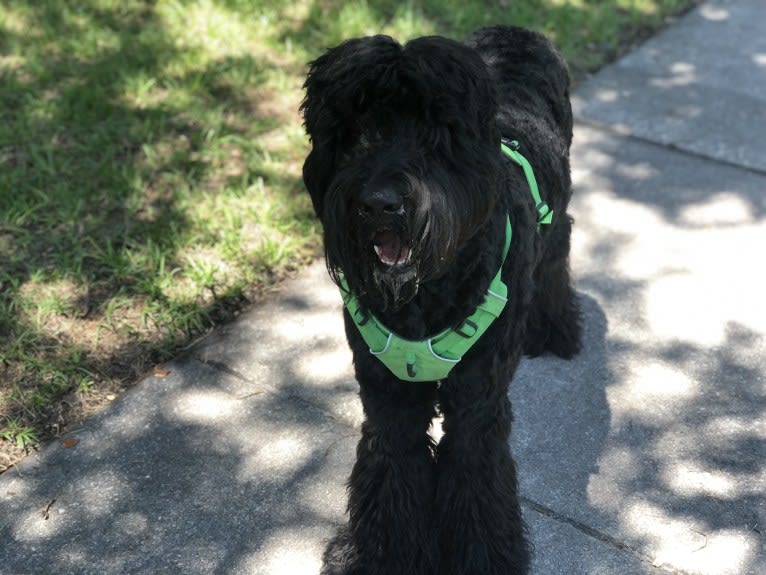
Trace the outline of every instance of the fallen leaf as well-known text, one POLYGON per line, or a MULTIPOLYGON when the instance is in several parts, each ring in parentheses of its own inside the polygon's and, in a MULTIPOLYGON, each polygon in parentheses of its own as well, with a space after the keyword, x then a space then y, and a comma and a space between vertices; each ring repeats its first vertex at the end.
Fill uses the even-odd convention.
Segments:
POLYGON ((80 440, 76 438, 66 438, 61 442, 60 447, 68 449, 73 448, 77 445, 79 444, 80 440))
POLYGON ((164 366, 160 365, 159 366, 155 366, 153 370, 153 376, 160 378, 163 378, 169 375, 170 371, 165 369, 164 366))

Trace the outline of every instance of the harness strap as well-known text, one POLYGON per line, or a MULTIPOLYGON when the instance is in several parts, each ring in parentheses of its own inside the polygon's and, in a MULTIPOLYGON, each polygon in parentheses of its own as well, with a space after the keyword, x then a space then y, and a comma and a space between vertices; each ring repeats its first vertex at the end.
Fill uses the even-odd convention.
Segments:
POLYGON ((339 274, 341 293, 345 306, 370 350, 383 363, 400 379, 407 381, 434 381, 446 378, 452 368, 478 340, 501 313, 507 303, 508 289, 502 278, 502 268, 510 249, 512 234, 510 219, 507 215, 505 240, 501 264, 486 293, 484 300, 468 318, 457 328, 447 328, 432 337, 421 340, 410 340, 400 337, 389 329, 372 314, 363 310, 358 300, 351 292, 343 275, 339 274))
POLYGON ((552 224, 553 212, 545 202, 541 198, 533 169, 528 160, 522 154, 518 152, 520 145, 518 141, 504 138, 501 141, 501 150, 516 163, 521 166, 527 180, 538 214, 538 229, 540 224, 552 224))
MULTIPOLYGON (((502 259, 498 270, 490 284, 483 301, 469 317, 457 328, 448 328, 429 338, 421 340, 407 340, 391 331, 372 314, 362 308, 357 298, 352 294, 342 273, 339 273, 340 289, 344 304, 371 353, 375 356, 399 379, 413 382, 436 381, 446 378, 452 369, 485 332, 496 318, 500 316, 507 302, 509 288, 502 280, 502 269, 509 252, 512 238, 512 229, 510 217, 506 215, 506 231, 502 259)), ((538 226, 552 223, 553 212, 541 198, 531 165, 522 154, 518 152, 519 145, 518 141, 502 139, 501 150, 523 169, 538 213, 538 226)))

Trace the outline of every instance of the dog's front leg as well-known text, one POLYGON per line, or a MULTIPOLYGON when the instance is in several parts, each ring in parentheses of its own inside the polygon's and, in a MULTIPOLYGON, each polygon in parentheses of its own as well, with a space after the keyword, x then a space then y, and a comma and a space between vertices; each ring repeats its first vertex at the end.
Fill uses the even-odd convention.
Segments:
POLYGON ((357 447, 357 459, 349 480, 349 523, 331 543, 325 554, 324 575, 430 575, 434 573, 436 534, 433 527, 432 510, 435 485, 434 474, 433 446, 427 432, 434 414, 435 386, 431 384, 407 383, 397 379, 365 349, 365 356, 355 357, 355 365, 366 419, 362 427, 362 436, 357 447))
MULTIPOLYGON (((451 379, 441 388, 439 396, 444 416, 443 437, 438 448, 438 485, 435 503, 435 515, 439 528, 440 561, 438 571, 439 575, 522 575, 527 573, 530 555, 526 541, 517 490, 516 471, 508 443, 512 419, 510 402, 507 397, 506 371, 494 369, 489 374, 486 369, 473 369, 461 377, 451 379)), ((476 362, 486 366, 487 362, 476 362)))

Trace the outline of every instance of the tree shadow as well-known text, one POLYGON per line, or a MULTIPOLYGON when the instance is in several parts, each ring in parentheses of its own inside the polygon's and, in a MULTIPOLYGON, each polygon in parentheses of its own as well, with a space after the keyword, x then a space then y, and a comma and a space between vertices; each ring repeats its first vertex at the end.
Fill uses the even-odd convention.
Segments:
MULTIPOLYGON (((747 287, 757 283, 757 273, 749 269, 738 246, 748 245, 764 228, 763 176, 580 125, 573 154, 575 192, 572 211, 577 221, 573 265, 579 288, 602 306, 609 323, 605 341, 608 376, 603 392, 610 418, 594 470, 576 493, 566 514, 628 545, 645 562, 695 573, 758 573, 764 566, 762 525, 766 440, 759 423, 766 415, 763 350, 765 324, 751 312, 759 305, 760 293, 747 287)), ((556 483, 551 493, 539 495, 554 502, 568 486, 556 483)))
POLYGON ((30 459, 1 477, 3 517, 3 566, 13 571, 42 573, 155 572, 227 573, 293 565, 302 572, 316 564, 323 536, 343 509, 327 498, 327 490, 342 496, 342 479, 336 477, 335 460, 353 449, 326 414, 284 393, 266 393, 237 398, 231 391, 242 389, 240 382, 220 371, 193 363, 168 365, 169 375, 149 379, 114 404, 107 414, 90 419, 86 426, 66 436, 77 441, 69 449, 53 444, 34 460, 30 459))

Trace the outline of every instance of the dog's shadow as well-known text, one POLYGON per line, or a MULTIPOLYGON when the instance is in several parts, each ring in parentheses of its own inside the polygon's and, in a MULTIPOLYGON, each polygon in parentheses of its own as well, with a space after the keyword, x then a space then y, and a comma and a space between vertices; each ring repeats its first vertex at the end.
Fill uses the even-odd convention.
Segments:
POLYGON ((537 546, 537 554, 544 553, 543 543, 535 540, 535 532, 543 530, 548 518, 570 524, 587 522, 589 510, 587 490, 590 476, 598 472, 598 463, 610 426, 610 412, 606 396, 606 388, 614 380, 607 359, 607 319, 600 305, 590 296, 578 293, 583 318, 583 349, 575 358, 567 361, 548 355, 538 358, 523 360, 511 385, 510 397, 513 405, 514 425, 512 436, 512 451, 518 467, 521 497, 526 518, 532 532, 532 542, 537 546))

